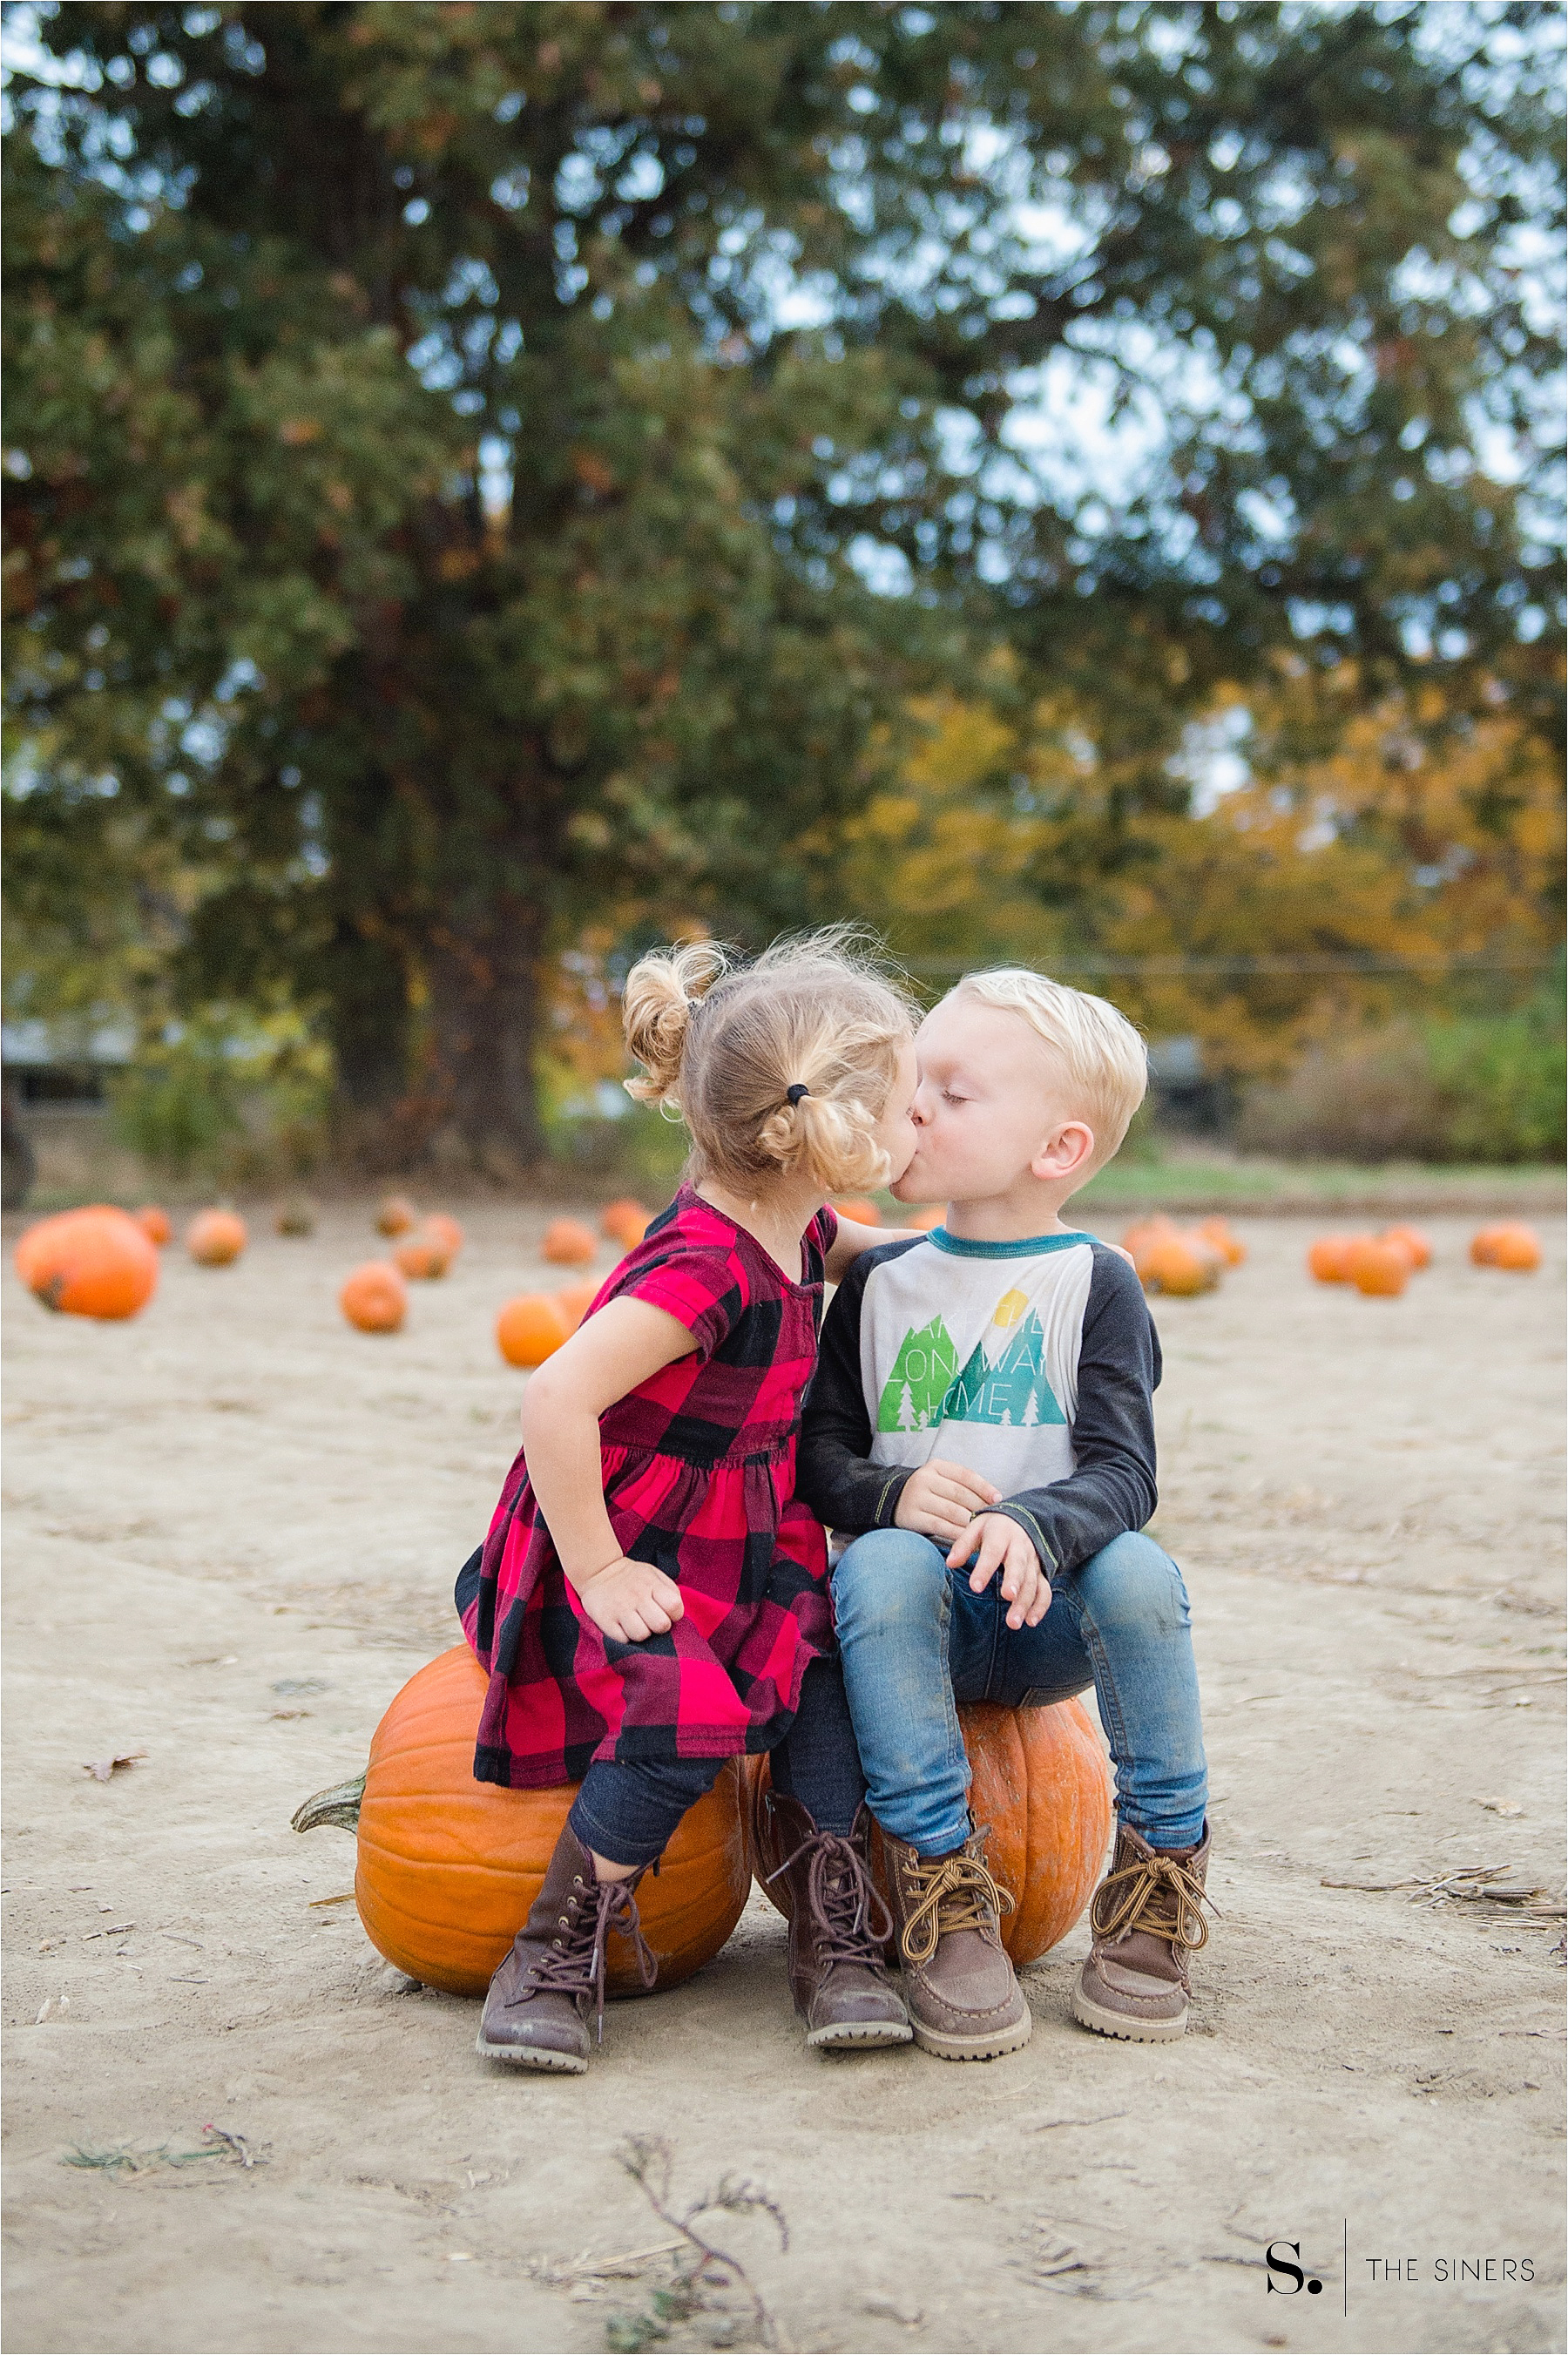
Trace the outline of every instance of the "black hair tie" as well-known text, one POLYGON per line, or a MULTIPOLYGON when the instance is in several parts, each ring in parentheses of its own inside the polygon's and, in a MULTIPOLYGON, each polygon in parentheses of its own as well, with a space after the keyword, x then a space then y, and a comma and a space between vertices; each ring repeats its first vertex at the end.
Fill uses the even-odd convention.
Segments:
POLYGON ((803 1083, 794 1083, 786 1089, 787 1101, 791 1107, 797 1107, 802 1099, 811 1093, 809 1087, 803 1083))

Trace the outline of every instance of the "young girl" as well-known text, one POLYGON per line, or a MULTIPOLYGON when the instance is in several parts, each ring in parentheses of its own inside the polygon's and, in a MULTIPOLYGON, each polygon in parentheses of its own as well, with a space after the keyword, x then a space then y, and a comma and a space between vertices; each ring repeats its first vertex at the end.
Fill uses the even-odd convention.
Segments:
POLYGON ((790 1979, 811 2046, 869 2046, 909 2041, 908 2017, 880 1963, 889 1916, 869 1877, 864 1788, 832 1632, 824 1532, 792 1496, 801 1401, 815 1365, 823 1292, 883 1231, 835 1219, 827 1193, 895 1179, 912 1156, 914 1069, 910 1008, 832 933, 779 945, 741 970, 709 945, 644 957, 629 975, 623 1001, 628 1050, 649 1073, 631 1092, 682 1112, 694 1149, 677 1198, 608 1280, 577 1333, 530 1378, 522 1412, 522 1442, 485 1545, 458 1580, 464 1633, 491 1679, 478 1733, 475 1776, 515 1788, 582 1780, 537 1902, 489 1987, 477 2041, 482 2054, 534 2068, 581 2072, 589 2055, 586 2013, 595 1995, 603 2037, 604 1944, 612 1928, 632 1941, 645 1985, 657 1974, 639 1928, 635 1885, 729 1756, 770 1750, 793 1900, 790 1979))

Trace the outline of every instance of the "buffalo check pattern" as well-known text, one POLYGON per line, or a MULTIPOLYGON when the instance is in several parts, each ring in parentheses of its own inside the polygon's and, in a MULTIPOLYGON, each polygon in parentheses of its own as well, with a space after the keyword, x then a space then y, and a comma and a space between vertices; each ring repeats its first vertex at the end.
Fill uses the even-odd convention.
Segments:
POLYGON ((834 1649, 825 1539, 818 1520, 794 1498, 795 1447, 803 1398, 816 1364, 827 1258, 837 1223, 825 1208, 802 1238, 802 1280, 794 1283, 748 1231, 686 1188, 606 1281, 588 1314, 620 1297, 643 1299, 672 1315, 693 1334, 694 1349, 619 1400, 601 1419, 603 1486, 612 1527, 624 1554, 656 1565, 681 1587, 685 1614, 667 1634, 631 1644, 607 1637, 587 1618, 566 1579, 532 1493, 522 1451, 512 1465, 485 1543, 460 1572, 455 1598, 466 1637, 490 1679, 476 1741, 475 1777, 512 1788, 581 1780, 591 1762, 717 1758, 773 1748, 789 1727, 810 1658, 834 1649))

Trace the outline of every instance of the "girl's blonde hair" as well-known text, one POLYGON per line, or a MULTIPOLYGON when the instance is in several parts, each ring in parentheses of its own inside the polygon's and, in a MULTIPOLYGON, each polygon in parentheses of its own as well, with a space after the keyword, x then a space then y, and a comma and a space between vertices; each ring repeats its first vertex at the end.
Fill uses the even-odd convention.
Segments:
POLYGON ((692 1178, 709 1176, 741 1192, 785 1176, 805 1176, 827 1192, 881 1184, 889 1176, 889 1159, 872 1134, 893 1084, 901 1049, 912 1037, 912 1007, 900 988, 879 971, 852 927, 837 927, 777 943, 750 964, 738 964, 718 944, 704 943, 646 954, 633 966, 623 991, 623 1018, 628 1050, 648 1074, 624 1083, 632 1096, 679 1111, 692 1136, 692 1178))

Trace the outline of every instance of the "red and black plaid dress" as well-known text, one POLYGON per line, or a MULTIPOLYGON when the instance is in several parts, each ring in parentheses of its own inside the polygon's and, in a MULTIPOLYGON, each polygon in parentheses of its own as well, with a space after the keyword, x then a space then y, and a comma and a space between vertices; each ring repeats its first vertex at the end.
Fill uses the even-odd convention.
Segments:
POLYGON ((813 1515, 793 1500, 796 1437, 803 1396, 816 1362, 826 1259, 837 1222, 825 1208, 803 1237, 803 1280, 793 1283, 749 1232, 686 1188, 607 1281, 588 1314, 622 1296, 645 1300, 672 1315, 694 1335, 694 1348, 617 1401, 601 1418, 603 1487, 614 1538, 626 1556, 652 1563, 681 1586, 685 1614, 667 1633, 634 1644, 609 1638, 588 1618, 562 1571, 518 1452, 484 1545, 460 1575, 456 1596, 466 1636, 491 1678, 478 1732, 475 1777, 515 1788, 581 1780, 591 1762, 716 1758, 772 1748, 789 1728, 809 1660, 834 1648, 824 1532, 813 1515))

